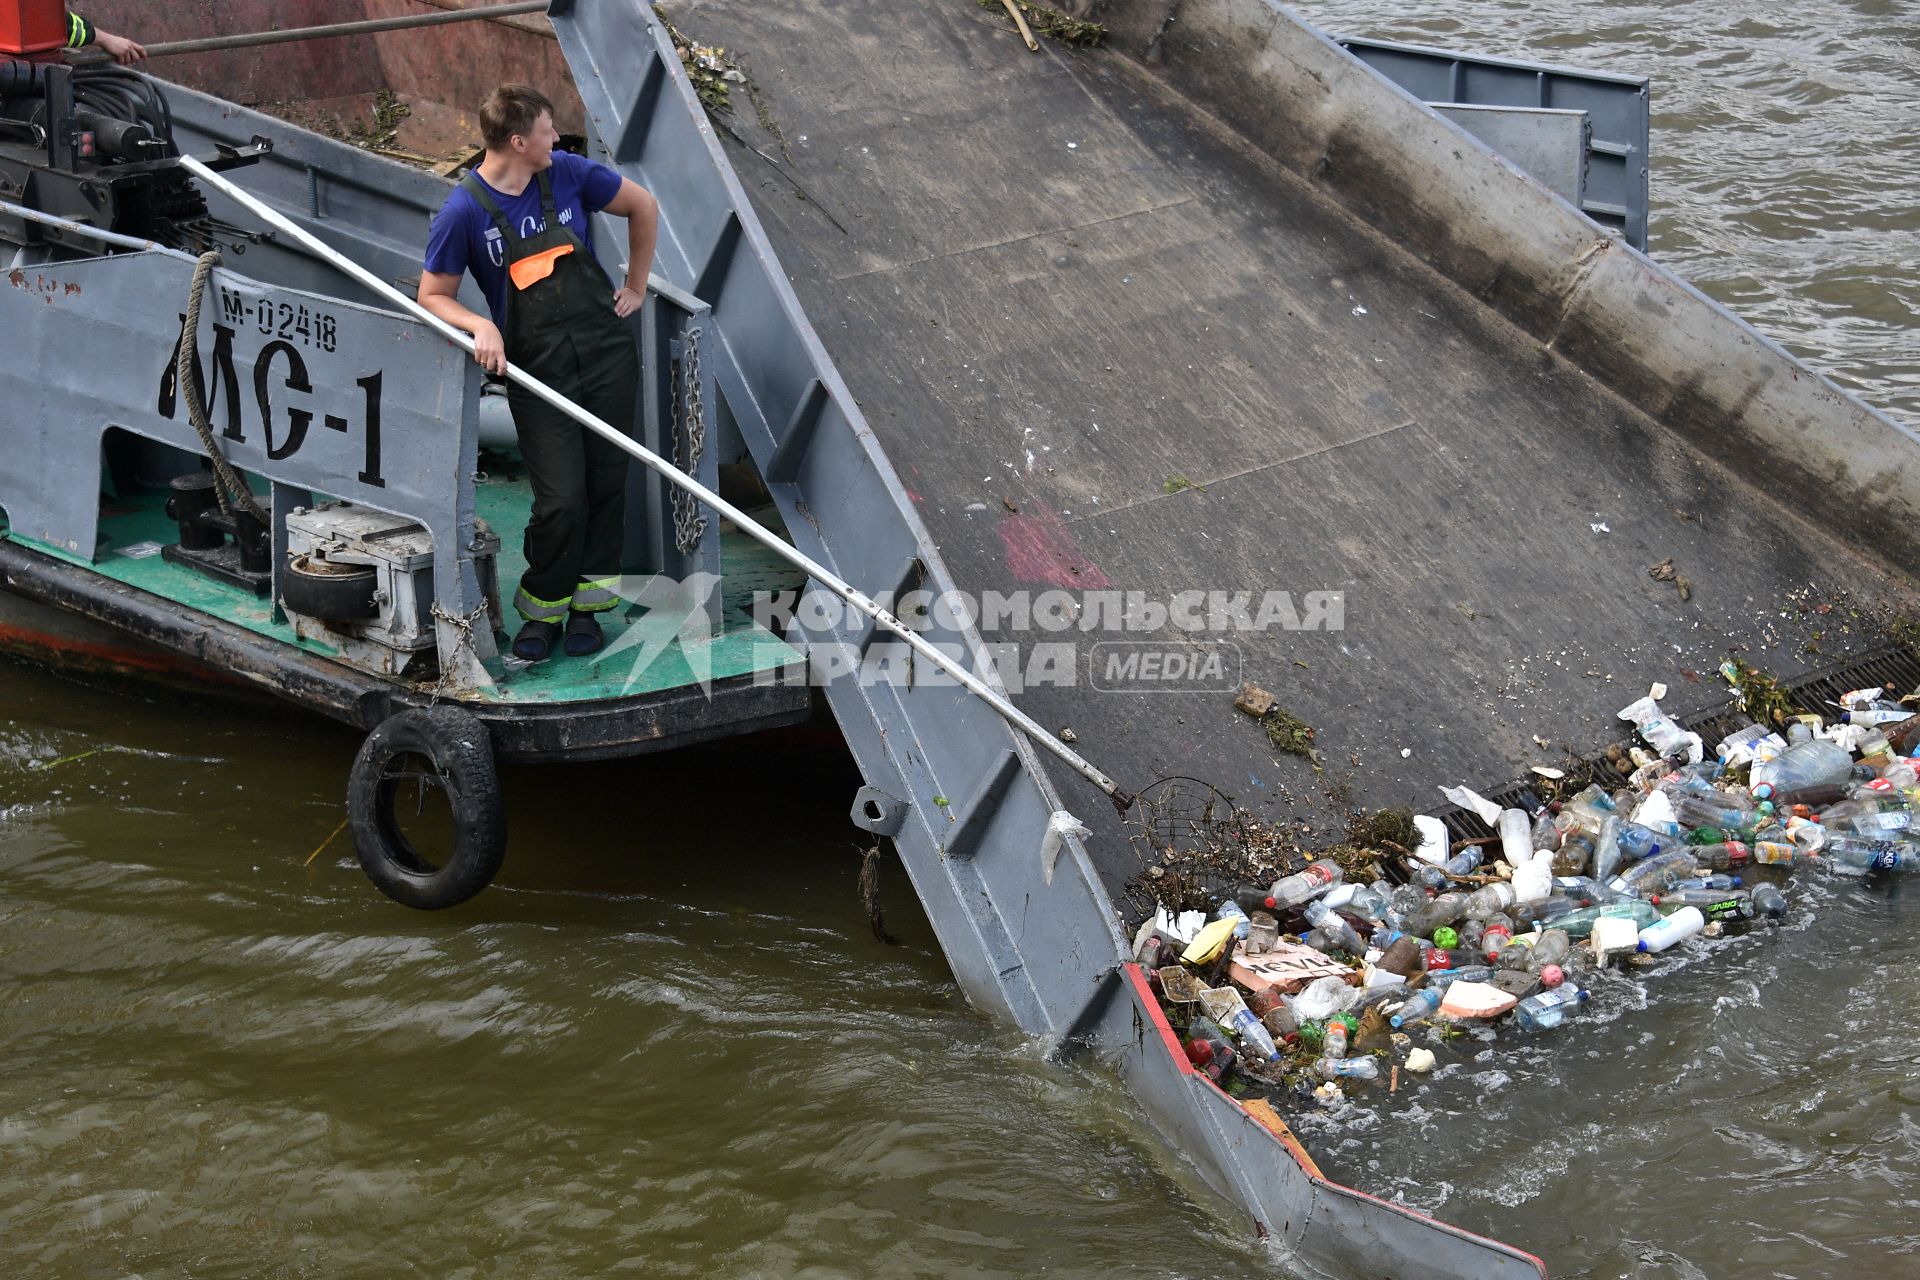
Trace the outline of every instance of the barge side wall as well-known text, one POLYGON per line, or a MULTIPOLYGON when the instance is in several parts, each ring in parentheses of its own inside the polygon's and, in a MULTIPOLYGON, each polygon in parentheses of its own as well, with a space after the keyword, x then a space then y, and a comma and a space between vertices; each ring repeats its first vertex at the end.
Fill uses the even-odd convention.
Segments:
POLYGON ((1843 391, 1673 273, 1601 230, 1565 201, 1344 51, 1296 14, 1271 0, 1082 0, 1074 9, 1108 25, 1114 46, 1380 232, 1406 246, 1550 351, 1557 352, 1643 412, 1749 476, 1771 496, 1790 507, 1819 510, 1847 540, 1911 561, 1920 547, 1920 436, 1843 391))

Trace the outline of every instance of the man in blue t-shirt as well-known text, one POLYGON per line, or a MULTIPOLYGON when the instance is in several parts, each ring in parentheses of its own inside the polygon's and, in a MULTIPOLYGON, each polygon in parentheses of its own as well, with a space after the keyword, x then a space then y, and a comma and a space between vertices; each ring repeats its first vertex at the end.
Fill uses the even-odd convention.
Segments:
MULTIPOLYGON (((634 423, 640 365, 628 317, 642 306, 657 233, 657 204, 646 190, 604 165, 553 149, 558 139, 548 98, 528 86, 504 85, 490 93, 479 112, 486 157, 452 192, 432 222, 417 300, 440 319, 473 334, 476 361, 500 375, 509 361, 620 429, 634 423), (628 267, 621 285, 615 289, 593 256, 590 215, 603 210, 628 219, 628 267), (462 305, 455 295, 470 271, 486 297, 490 319, 462 305)), ((596 614, 617 605, 628 454, 515 384, 509 386, 509 401, 535 501, 523 544, 528 565, 513 600, 525 622, 512 643, 515 656, 534 661, 546 659, 556 642, 574 657, 596 652, 604 642, 596 614)))

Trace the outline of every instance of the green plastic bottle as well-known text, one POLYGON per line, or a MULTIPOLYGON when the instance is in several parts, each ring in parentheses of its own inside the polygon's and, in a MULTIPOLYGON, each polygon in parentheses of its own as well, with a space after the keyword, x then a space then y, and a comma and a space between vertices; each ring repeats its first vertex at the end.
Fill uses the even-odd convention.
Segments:
POLYGON ((1650 903, 1638 899, 1581 909, 1553 919, 1553 927, 1566 933, 1570 939, 1579 940, 1590 936, 1595 921, 1603 917, 1625 917, 1633 920, 1637 928, 1644 928, 1661 918, 1659 911, 1650 903))

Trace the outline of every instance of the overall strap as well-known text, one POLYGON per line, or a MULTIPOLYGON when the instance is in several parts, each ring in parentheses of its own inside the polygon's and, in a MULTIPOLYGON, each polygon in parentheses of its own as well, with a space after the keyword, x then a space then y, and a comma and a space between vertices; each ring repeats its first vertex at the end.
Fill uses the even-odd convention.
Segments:
POLYGON ((556 211, 550 177, 550 170, 544 169, 537 174, 537 179, 540 193, 544 224, 550 230, 560 229, 556 211))
POLYGON ((479 204, 503 236, 507 245, 517 243, 520 239, 483 183, 470 170, 463 178, 460 184, 479 204))

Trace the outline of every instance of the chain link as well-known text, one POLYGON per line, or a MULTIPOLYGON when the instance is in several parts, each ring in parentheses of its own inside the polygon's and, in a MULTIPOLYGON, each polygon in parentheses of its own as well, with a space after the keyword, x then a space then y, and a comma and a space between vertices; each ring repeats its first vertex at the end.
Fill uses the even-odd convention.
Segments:
MULTIPOLYGON (((686 333, 684 354, 672 377, 672 461, 683 473, 694 475, 705 450, 707 434, 698 344, 700 329, 690 326, 686 333), (683 424, 683 378, 685 383, 683 424), (686 447, 683 458, 683 434, 686 447)), ((675 541, 680 552, 691 553, 697 549, 706 530, 706 514, 698 501, 685 491, 675 486, 671 496, 675 541)))
POLYGON ((459 676, 460 656, 463 651, 478 661, 473 636, 474 625, 489 609, 485 599, 464 617, 446 609, 437 599, 431 604, 430 615, 435 621, 449 625, 456 633, 454 651, 442 665, 438 678, 425 688, 431 702, 437 704, 441 697, 454 695, 462 688, 459 676))

